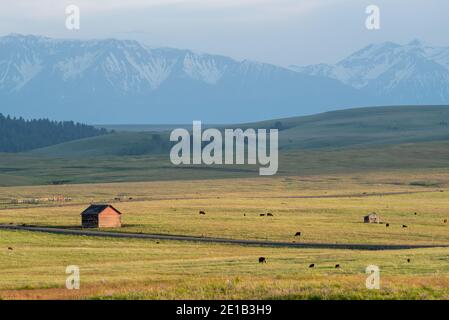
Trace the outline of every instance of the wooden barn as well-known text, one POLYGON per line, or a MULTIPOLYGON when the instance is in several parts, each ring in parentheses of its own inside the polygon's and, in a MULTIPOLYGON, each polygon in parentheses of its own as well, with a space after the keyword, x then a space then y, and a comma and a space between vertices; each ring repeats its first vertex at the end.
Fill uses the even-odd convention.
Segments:
POLYGON ((85 210, 81 213, 82 227, 85 228, 114 228, 121 227, 121 213, 111 205, 104 204, 102 205, 92 205, 85 210))
POLYGON ((380 223, 380 216, 376 213, 374 212, 369 214, 364 217, 364 223, 380 223))

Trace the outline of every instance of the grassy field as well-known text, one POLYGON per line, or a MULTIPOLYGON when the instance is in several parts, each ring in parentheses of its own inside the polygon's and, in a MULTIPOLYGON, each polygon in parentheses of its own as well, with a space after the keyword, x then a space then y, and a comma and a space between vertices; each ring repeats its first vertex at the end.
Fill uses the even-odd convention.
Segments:
MULTIPOLYGON (((109 156, 56 158, 43 155, 27 154, 0 154, 0 186, 17 186, 63 184, 101 183, 112 182, 152 181, 168 181, 237 178, 256 178, 259 174, 259 165, 250 165, 176 166, 170 163, 168 152, 163 155, 109 156)), ((300 150, 281 149, 279 156, 279 170, 276 176, 313 176, 327 174, 347 174, 362 175, 366 172, 378 172, 382 176, 385 171, 418 171, 431 169, 446 173, 449 159, 449 142, 444 140, 439 142, 428 142, 344 149, 300 150)))
POLYGON ((102 239, 85 237, 61 236, 35 233, 1 231, 0 266, 3 274, 0 280, 0 298, 5 299, 23 298, 36 299, 88 298, 101 299, 362 299, 449 299, 449 250, 437 249, 374 252, 370 251, 280 249, 223 245, 168 242, 160 241, 102 239), (65 267, 72 264, 80 266, 81 280, 81 290, 65 290, 65 267), (379 265, 381 272, 381 290, 368 290, 365 286, 365 268, 371 264, 379 265), (260 256, 267 257, 268 263, 260 265, 257 261, 260 256), (308 267, 311 262, 317 265, 313 269, 308 267), (6 246, 14 247, 13 251, 6 250, 6 246), (335 269, 337 262, 342 267, 335 269))
MULTIPOLYGON (((344 110, 312 116, 271 121, 245 126, 280 129, 279 173, 274 177, 258 177, 258 166, 174 166, 169 162, 167 133, 136 132, 143 128, 116 128, 120 132, 97 138, 81 140, 20 154, 0 154, 0 224, 22 224, 79 229, 81 212, 91 203, 111 203, 123 213, 123 227, 115 231, 291 242, 432 245, 449 245, 449 176, 449 127, 445 118, 449 116, 449 107, 399 107, 344 110), (370 212, 379 213, 384 224, 363 224, 363 217, 370 212), (63 202, 49 201, 57 195, 71 200, 63 202), (300 230, 301 238, 293 237, 300 230), (269 212, 274 216, 260 216, 269 212), (207 215, 198 215, 202 209, 207 215)), ((418 249, 395 251, 366 251, 278 248, 185 242, 67 236, 20 231, 0 231, 0 299, 29 298, 175 299, 449 299, 449 248, 418 249), (82 290, 65 290, 65 266, 75 264, 81 267, 82 290), (381 290, 365 289, 365 268, 372 263, 381 268, 381 290), (260 256, 267 257, 268 264, 257 263, 260 256)))
POLYGON ((0 223, 7 223, 65 227, 79 227, 81 213, 89 203, 112 203, 124 214, 122 219, 123 227, 117 231, 203 236, 274 241, 297 241, 294 236, 299 230, 302 234, 300 241, 305 242, 394 244, 449 244, 449 224, 444 223, 445 218, 449 220, 447 190, 441 184, 449 174, 435 173, 428 172, 424 177, 396 174, 396 181, 386 173, 382 180, 378 174, 376 179, 368 175, 362 176, 345 175, 255 179, 237 179, 109 184, 91 185, 75 185, 0 189, 4 201, 16 197, 19 192, 26 197, 48 197, 59 193, 74 199, 67 204, 7 205, 0 212, 0 223), (391 224, 388 228, 383 224, 363 224, 363 216, 371 212, 378 212, 383 222, 391 224), (132 201, 114 201, 116 197, 132 198, 132 201), (207 215, 198 215, 199 210, 205 210, 207 215), (271 212, 273 217, 259 216, 271 212))
MULTIPOLYGON (((406 298, 417 299, 449 299, 449 249, 442 248, 393 251, 367 251, 271 248, 147 240, 93 238, 15 231, 0 231, 0 298, 25 298, 180 299, 239 298, 266 299, 375 299, 406 298), (71 264, 80 265, 82 286, 80 290, 65 290, 65 267, 71 264), (381 267, 381 290, 365 289, 365 267, 372 263, 381 267), (267 257, 268 264, 257 264, 260 256, 267 257), (308 268, 310 263, 316 263, 315 269, 308 268), (335 269, 337 262, 342 268, 335 269)), ((215 236, 231 238, 315 242, 398 244, 449 244, 449 225, 442 222, 449 218, 447 197, 449 173, 441 170, 431 169, 420 171, 391 171, 382 173, 344 174, 248 179, 196 180, 50 186, 0 187, 1 200, 22 197, 45 197, 60 193, 74 198, 69 204, 5 205, 0 211, 0 223, 22 223, 46 226, 79 227, 80 213, 90 202, 111 202, 117 196, 133 197, 132 201, 114 202, 115 206, 123 212, 123 232, 139 232, 215 236), (363 215, 376 210, 390 226, 363 224, 363 215), (298 230, 304 234, 300 240, 292 237, 298 230), (259 217, 266 212, 272 212, 274 217, 259 217), (206 216, 199 216, 198 210, 206 210, 206 216)))
MULTIPOLYGON (((369 171, 401 170, 446 169, 449 156, 449 106, 409 106, 350 109, 309 116, 267 121, 253 124, 236 125, 237 127, 272 128, 279 128, 279 176, 299 176, 344 173, 361 173, 369 171)), ((19 154, 0 154, 0 186, 64 184, 146 181, 206 179, 229 178, 255 178, 258 174, 259 166, 173 166, 169 160, 169 150, 171 146, 168 132, 139 132, 135 130, 145 130, 145 126, 123 126, 115 133, 56 145, 19 154)))

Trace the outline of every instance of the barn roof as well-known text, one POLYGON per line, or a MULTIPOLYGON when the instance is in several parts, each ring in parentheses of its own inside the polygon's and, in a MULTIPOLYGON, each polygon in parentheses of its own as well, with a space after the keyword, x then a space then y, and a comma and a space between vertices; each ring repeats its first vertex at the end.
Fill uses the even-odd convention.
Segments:
POLYGON ((94 205, 91 205, 85 210, 80 214, 83 215, 97 215, 104 211, 105 209, 109 207, 115 211, 119 214, 121 214, 121 212, 119 211, 111 205, 105 204, 98 204, 94 205))

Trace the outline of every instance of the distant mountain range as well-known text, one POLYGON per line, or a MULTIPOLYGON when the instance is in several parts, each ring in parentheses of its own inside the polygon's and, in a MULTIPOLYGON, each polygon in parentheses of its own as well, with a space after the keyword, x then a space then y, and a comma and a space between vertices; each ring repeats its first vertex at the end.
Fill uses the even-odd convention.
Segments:
POLYGON ((339 80, 343 83, 365 93, 367 97, 374 97, 378 103, 387 104, 391 101, 395 104, 446 104, 449 100, 449 47, 437 48, 426 45, 417 39, 405 45, 389 42, 368 46, 344 59, 335 65, 321 64, 307 66, 303 67, 291 66, 292 70, 305 74, 339 80))
POLYGON ((92 123, 185 123, 197 119, 214 123, 241 122, 317 113, 325 111, 358 106, 412 104, 449 104, 449 48, 433 48, 416 41, 403 46, 391 43, 368 46, 335 65, 321 65, 285 68, 247 60, 237 61, 224 56, 195 53, 191 51, 167 48, 149 48, 135 41, 109 39, 84 41, 78 40, 59 40, 36 36, 12 35, 0 38, 0 113, 38 118, 45 117, 60 120, 66 119, 92 123))

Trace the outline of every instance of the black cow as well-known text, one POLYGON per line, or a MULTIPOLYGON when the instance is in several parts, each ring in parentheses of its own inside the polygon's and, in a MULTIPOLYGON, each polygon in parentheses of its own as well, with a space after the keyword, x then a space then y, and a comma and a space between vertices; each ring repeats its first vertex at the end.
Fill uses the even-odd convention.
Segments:
POLYGON ((295 237, 300 237, 301 236, 301 232, 296 232, 295 237))
POLYGON ((340 264, 336 264, 335 267, 336 268, 340 268, 340 264))
POLYGON ((205 215, 206 214, 205 211, 199 211, 200 216, 201 215, 205 215))
POLYGON ((273 214, 271 213, 267 213, 267 216, 271 216, 272 218, 273 214))
POLYGON ((311 264, 310 263, 309 268, 314 268, 315 266, 315 264, 311 264))
POLYGON ((267 262, 265 257, 259 257, 259 263, 266 263, 267 262))
POLYGON ((403 228, 408 228, 408 226, 406 225, 402 225, 403 228))
POLYGON ((7 247, 9 248, 7 249, 12 251, 14 249, 11 247, 7 247))

